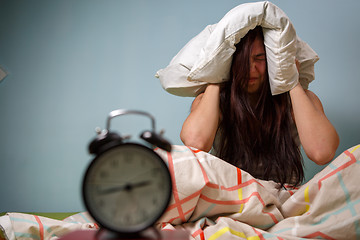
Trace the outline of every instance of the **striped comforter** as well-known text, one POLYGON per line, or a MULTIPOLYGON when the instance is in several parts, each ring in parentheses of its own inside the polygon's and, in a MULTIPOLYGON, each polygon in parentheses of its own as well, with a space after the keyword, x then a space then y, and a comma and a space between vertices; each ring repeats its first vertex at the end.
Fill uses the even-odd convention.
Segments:
MULTIPOLYGON (((173 195, 169 207, 156 226, 164 231, 173 231, 177 229, 184 229, 188 231, 191 239, 249 239, 253 240, 270 239, 360 239, 360 190, 359 186, 360 166, 360 144, 347 150, 341 154, 311 180, 298 188, 290 188, 278 190, 274 182, 255 179, 249 174, 207 153, 184 146, 174 146, 171 154, 161 150, 156 150, 164 159, 167 163, 173 179, 173 195)), ((0 228, 4 234, 3 238, 14 239, 54 239, 76 229, 97 229, 97 226, 86 213, 77 214, 61 221, 36 216, 17 213, 9 213, 5 216, 0 217, 0 228)))

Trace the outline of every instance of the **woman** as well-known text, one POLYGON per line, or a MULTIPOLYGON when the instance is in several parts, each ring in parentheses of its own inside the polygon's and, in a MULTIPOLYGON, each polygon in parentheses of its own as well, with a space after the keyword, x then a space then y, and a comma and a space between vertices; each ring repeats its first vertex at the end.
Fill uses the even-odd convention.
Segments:
POLYGON ((245 36, 236 47, 231 68, 230 80, 222 84, 209 84, 204 93, 197 96, 193 102, 190 113, 183 125, 180 136, 184 144, 207 152, 212 149, 211 153, 248 172, 257 178, 276 181, 282 184, 289 183, 295 185, 301 184, 304 177, 301 154, 299 148, 300 143, 309 158, 317 164, 322 165, 328 163, 334 156, 339 143, 339 138, 336 131, 325 115, 321 102, 313 92, 303 89, 299 83, 289 92, 275 96, 271 95, 268 78, 264 40, 261 26, 257 27, 245 36))

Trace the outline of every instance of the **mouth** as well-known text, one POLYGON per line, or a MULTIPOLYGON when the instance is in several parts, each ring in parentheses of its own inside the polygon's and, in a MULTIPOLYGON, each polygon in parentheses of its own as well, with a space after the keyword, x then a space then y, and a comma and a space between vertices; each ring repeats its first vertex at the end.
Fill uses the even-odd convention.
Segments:
POLYGON ((249 78, 249 83, 253 83, 257 81, 259 79, 255 77, 251 78, 249 78))

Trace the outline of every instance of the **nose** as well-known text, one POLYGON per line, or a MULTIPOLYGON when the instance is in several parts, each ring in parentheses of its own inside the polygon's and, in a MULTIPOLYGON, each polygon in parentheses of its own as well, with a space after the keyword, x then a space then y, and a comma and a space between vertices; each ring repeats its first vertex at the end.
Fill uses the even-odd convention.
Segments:
POLYGON ((250 72, 258 71, 257 70, 257 68, 256 61, 252 60, 250 60, 250 72))

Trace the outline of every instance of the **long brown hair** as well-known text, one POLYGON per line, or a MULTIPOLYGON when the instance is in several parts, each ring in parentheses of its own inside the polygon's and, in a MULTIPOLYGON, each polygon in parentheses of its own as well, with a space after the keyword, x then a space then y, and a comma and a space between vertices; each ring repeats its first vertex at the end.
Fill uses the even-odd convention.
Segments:
POLYGON ((234 53, 230 76, 230 80, 226 82, 222 85, 220 96, 220 106, 222 117, 220 124, 221 134, 220 133, 219 156, 226 161, 250 173, 255 177, 267 180, 274 180, 280 183, 282 186, 286 183, 297 185, 301 183, 304 177, 302 157, 299 148, 296 143, 292 133, 293 121, 291 113, 291 104, 288 92, 272 96, 267 76, 259 91, 259 98, 254 106, 250 105, 249 95, 247 91, 247 85, 250 73, 250 65, 249 60, 251 48, 255 38, 259 37, 263 40, 263 33, 261 27, 257 27, 249 32, 236 46, 236 52, 234 53))

